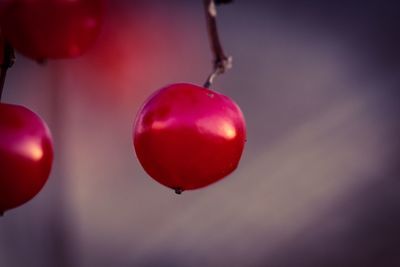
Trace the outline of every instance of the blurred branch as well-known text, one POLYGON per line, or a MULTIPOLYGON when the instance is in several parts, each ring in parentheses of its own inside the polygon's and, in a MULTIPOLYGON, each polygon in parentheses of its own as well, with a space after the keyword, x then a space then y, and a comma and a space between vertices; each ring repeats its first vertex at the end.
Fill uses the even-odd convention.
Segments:
POLYGON ((207 26, 210 42, 212 52, 214 56, 213 66, 213 70, 207 79, 204 85, 205 88, 209 88, 212 84, 215 78, 219 75, 225 72, 232 67, 232 57, 226 56, 224 52, 219 38, 216 19, 217 15, 216 4, 230 3, 233 0, 221 0, 217 1, 211 0, 203 0, 204 4, 207 26))
POLYGON ((15 60, 15 56, 13 47, 6 41, 5 40, 1 40, 3 49, 0 65, 0 101, 2 96, 2 95, 6 77, 7 72, 10 67, 14 64, 15 60))

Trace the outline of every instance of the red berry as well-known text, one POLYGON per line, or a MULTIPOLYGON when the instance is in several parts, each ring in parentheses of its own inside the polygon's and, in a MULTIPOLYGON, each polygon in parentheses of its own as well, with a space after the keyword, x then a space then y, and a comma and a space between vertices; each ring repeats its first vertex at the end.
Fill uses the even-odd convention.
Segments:
POLYGON ((135 150, 138 158, 145 171, 158 182, 179 192, 185 190, 201 188, 219 180, 231 173, 237 167, 242 154, 246 138, 245 122, 242 112, 235 102, 226 96, 195 85, 183 84, 174 84, 163 88, 154 93, 144 104, 140 110, 135 121, 133 137, 135 150))
POLYGON ((102 14, 102 0, 3 0, 0 6, 0 23, 3 35, 17 51, 26 56, 36 60, 68 58, 75 57, 80 55, 91 46, 99 32, 102 14))
POLYGON ((49 130, 45 124, 36 114, 24 107, 20 106, 0 103, 0 215, 5 211, 23 204, 31 199, 41 190, 48 178, 52 164, 53 156, 52 142, 49 130))

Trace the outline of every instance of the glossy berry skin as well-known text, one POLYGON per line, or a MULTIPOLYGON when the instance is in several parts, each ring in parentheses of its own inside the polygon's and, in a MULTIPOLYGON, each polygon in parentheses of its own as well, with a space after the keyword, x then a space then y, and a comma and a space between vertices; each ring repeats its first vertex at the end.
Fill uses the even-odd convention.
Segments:
POLYGON ((53 159, 53 152, 51 135, 46 125, 36 114, 24 107, 20 106, 0 103, 0 108, 0 208, 0 214, 2 214, 7 210, 14 208, 23 204, 33 198, 42 188, 48 179, 53 159))
POLYGON ((192 84, 179 83, 171 85, 163 88, 154 93, 144 104, 140 110, 135 121, 133 133, 134 145, 138 159, 147 173, 158 182, 173 189, 178 193, 187 190, 201 188, 219 180, 231 173, 237 167, 242 154, 246 138, 245 122, 242 112, 236 103, 226 96, 192 84))
POLYGON ((79 56, 91 46, 99 33, 102 16, 102 0, 2 0, 0 6, 0 23, 3 35, 17 51, 26 56, 35 60, 71 58, 79 56))

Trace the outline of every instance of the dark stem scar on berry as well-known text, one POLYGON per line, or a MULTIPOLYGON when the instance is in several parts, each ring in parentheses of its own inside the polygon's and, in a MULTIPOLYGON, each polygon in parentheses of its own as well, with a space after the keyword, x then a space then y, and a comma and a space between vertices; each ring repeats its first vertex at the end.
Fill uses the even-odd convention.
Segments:
POLYGON ((15 60, 15 56, 13 47, 6 41, 3 39, 1 39, 2 44, 3 48, 2 55, 2 60, 0 63, 0 101, 2 96, 2 95, 6 77, 7 72, 10 67, 14 64, 15 60))
POLYGON ((179 195, 182 194, 183 190, 182 189, 178 187, 179 188, 174 188, 175 193, 179 195))
POLYGON ((212 84, 215 78, 219 75, 224 73, 232 67, 232 57, 225 55, 222 45, 219 38, 216 19, 217 15, 216 3, 218 4, 225 3, 229 3, 233 1, 221 1, 207 0, 203 0, 204 4, 207 26, 211 49, 214 57, 213 64, 213 70, 209 76, 204 84, 204 88, 209 88, 212 84))

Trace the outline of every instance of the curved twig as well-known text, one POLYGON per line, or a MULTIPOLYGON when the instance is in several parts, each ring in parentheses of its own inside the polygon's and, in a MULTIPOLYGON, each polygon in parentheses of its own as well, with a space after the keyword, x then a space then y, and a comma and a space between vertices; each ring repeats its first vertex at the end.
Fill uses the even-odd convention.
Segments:
POLYGON ((3 44, 3 49, 2 53, 3 53, 2 61, 0 65, 0 101, 2 96, 5 81, 7 72, 10 67, 14 64, 15 60, 15 56, 13 47, 6 41, 2 40, 3 44))
MULTIPOLYGON (((209 88, 212 84, 215 78, 219 75, 225 72, 232 67, 232 57, 227 56, 225 54, 219 38, 217 27, 216 17, 217 17, 216 3, 214 0, 203 0, 204 4, 207 26, 209 36, 211 48, 214 57, 213 66, 213 70, 207 79, 204 85, 205 88, 209 88)), ((229 3, 233 0, 221 0, 216 2, 218 3, 229 3)))

